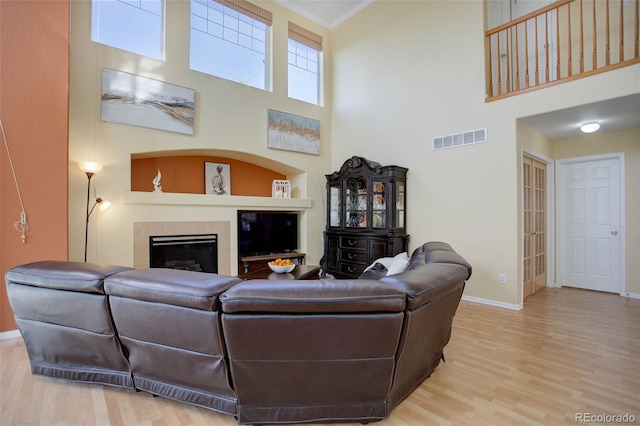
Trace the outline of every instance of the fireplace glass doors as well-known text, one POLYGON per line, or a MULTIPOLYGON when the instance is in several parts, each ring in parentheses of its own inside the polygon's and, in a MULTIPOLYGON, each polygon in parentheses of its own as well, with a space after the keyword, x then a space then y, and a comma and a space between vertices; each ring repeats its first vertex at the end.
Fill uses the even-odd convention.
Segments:
POLYGON ((198 272, 217 273, 218 269, 217 234, 205 234, 201 235, 175 235, 149 236, 150 267, 155 268, 168 268, 194 271, 198 272))

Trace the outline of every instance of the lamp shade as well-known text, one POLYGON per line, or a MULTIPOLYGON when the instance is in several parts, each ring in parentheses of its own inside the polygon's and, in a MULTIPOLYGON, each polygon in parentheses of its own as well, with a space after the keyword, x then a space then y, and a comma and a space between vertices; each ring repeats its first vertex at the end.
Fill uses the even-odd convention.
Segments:
POLYGON ((102 170, 103 165, 100 163, 92 161, 82 161, 78 163, 79 167, 83 172, 88 173, 95 174, 102 170))

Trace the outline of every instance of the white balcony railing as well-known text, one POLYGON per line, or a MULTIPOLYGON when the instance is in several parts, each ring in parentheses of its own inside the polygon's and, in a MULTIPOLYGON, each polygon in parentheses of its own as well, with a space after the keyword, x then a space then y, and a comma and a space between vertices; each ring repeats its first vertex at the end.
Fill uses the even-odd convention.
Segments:
POLYGON ((639 46, 639 26, 640 0, 558 0, 552 4, 485 32, 487 76, 487 101, 490 101, 630 65, 640 63, 639 46))

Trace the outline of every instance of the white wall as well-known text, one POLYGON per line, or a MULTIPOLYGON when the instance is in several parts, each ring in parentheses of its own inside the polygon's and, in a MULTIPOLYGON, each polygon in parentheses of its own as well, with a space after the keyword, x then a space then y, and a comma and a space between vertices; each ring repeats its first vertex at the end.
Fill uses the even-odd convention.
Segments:
POLYGON ((332 32, 334 63, 333 75, 332 162, 334 170, 349 156, 359 155, 384 164, 396 164, 409 168, 408 181, 407 218, 411 249, 427 241, 436 240, 447 241, 473 265, 473 275, 465 291, 466 295, 513 307, 521 305, 521 225, 519 217, 520 170, 521 152, 516 125, 517 118, 640 92, 640 64, 490 103, 485 103, 483 5, 481 1, 464 1, 376 1, 332 32), (432 137, 487 127, 488 143, 432 152, 432 137), (497 280, 500 273, 507 274, 507 285, 500 285, 497 280))
MULTIPOLYGON (((98 195, 115 203, 109 210, 91 215, 88 261, 127 265, 133 265, 133 223, 152 221, 231 221, 231 274, 236 272, 236 209, 254 205, 251 201, 241 200, 240 206, 228 201, 207 205, 190 197, 185 198, 187 204, 162 202, 149 204, 130 195, 130 154, 178 150, 195 150, 201 154, 220 155, 242 159, 246 153, 265 159, 265 164, 282 163, 282 173, 296 168, 303 173, 295 178, 303 197, 310 202, 294 204, 293 208, 303 211, 301 250, 307 252, 307 263, 318 263, 322 255, 322 234, 325 212, 323 208, 324 176, 330 169, 331 116, 329 107, 320 107, 287 98, 287 20, 293 21, 325 37, 324 74, 326 88, 331 87, 331 43, 328 31, 270 1, 260 2, 261 6, 273 12, 273 92, 264 91, 189 70, 189 1, 168 0, 166 8, 166 61, 158 61, 90 42, 91 1, 71 1, 71 76, 69 154, 70 260, 83 259, 86 192, 86 176, 77 168, 77 162, 86 159, 94 159, 105 164, 104 170, 93 178, 98 195), (123 71, 194 89, 196 93, 195 135, 191 136, 100 121, 100 92, 102 67, 123 71), (321 120, 321 154, 317 156, 267 148, 267 109, 274 109, 321 120)), ((291 208, 287 202, 271 205, 259 199, 254 206, 261 208, 291 208)), ((331 93, 325 88, 324 103, 331 106, 331 93)))

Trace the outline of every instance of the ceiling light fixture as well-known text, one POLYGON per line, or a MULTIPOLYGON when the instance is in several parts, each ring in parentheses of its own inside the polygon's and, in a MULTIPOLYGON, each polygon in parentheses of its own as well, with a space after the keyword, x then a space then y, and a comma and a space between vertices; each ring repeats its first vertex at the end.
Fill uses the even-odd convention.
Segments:
POLYGON ((584 133, 591 133, 595 132, 600 128, 600 124, 596 121, 591 121, 593 122, 588 122, 581 125, 580 130, 584 133))

